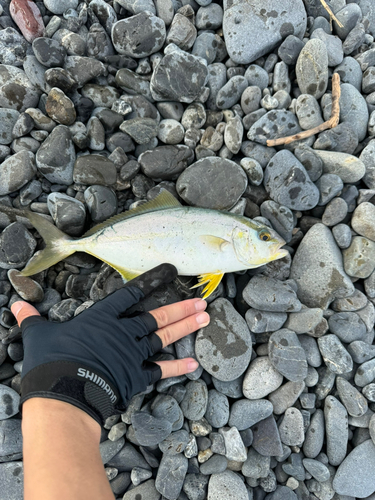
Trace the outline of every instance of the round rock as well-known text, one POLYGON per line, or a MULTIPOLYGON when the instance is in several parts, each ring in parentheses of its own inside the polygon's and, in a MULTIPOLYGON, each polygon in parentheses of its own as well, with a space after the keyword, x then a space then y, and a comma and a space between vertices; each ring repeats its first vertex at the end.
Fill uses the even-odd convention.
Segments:
POLYGON ((306 353, 301 345, 295 332, 284 328, 272 334, 269 340, 269 354, 270 360, 276 369, 289 380, 295 382, 303 381, 306 378, 308 365, 306 359, 306 353))
POLYGON ((57 67, 62 67, 65 59, 66 53, 66 49, 57 41, 51 38, 40 37, 33 41, 32 46, 35 56, 40 63, 44 66, 48 68, 57 67))
POLYGON ((302 94, 309 94, 318 99, 320 99, 326 91, 328 83, 328 55, 326 46, 324 42, 318 39, 310 39, 301 51, 296 64, 296 73, 298 84, 302 94))
POLYGON ((35 164, 35 157, 32 152, 23 150, 6 159, 1 165, 0 170, 0 196, 9 194, 21 188, 30 181, 31 181, 36 174, 37 170, 35 164))
POLYGON ((228 470, 217 474, 212 474, 209 481, 207 500, 248 500, 249 498, 247 490, 244 483, 235 472, 228 470))
POLYGON ((195 348, 197 359, 203 368, 218 379, 224 381, 231 381, 239 377, 247 368, 251 358, 252 344, 251 335, 249 330, 245 321, 228 300, 220 298, 209 304, 207 311, 210 315, 211 319, 210 324, 206 327, 198 331, 195 348))
POLYGON ((179 177, 176 184, 177 192, 189 205, 220 210, 224 210, 232 208, 240 198, 244 192, 247 186, 247 176, 241 167, 231 160, 214 157, 208 157, 200 160, 189 166, 179 177))
POLYGON ((282 384, 283 376, 276 370, 267 356, 263 356, 257 358, 251 362, 248 370, 245 375, 243 383, 243 393, 246 398, 253 400, 257 400, 266 396, 277 389, 282 384))

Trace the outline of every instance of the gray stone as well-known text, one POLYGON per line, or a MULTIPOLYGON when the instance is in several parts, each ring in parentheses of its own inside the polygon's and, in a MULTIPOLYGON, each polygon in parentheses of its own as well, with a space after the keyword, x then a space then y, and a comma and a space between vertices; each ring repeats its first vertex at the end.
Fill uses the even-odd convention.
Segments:
POLYGON ((227 82, 227 78, 226 67, 224 64, 217 62, 207 66, 208 72, 207 86, 210 90, 210 94, 206 102, 206 105, 209 110, 218 110, 216 103, 217 95, 220 90, 227 82))
POLYGON ((314 40, 310 39, 301 51, 296 64, 296 72, 298 84, 300 89, 303 94, 309 94, 318 99, 320 99, 327 89, 328 81, 328 58, 327 49, 325 43, 318 39, 314 40))
POLYGON ((270 0, 263 2, 256 2, 252 4, 244 4, 238 0, 228 4, 224 11, 223 28, 226 45, 230 59, 239 64, 247 64, 270 52, 287 36, 293 34, 301 39, 306 29, 306 13, 303 3, 299 1, 291 3, 290 0, 283 0, 276 4, 270 0))
POLYGON ((214 454, 214 455, 200 466, 200 472, 203 474, 208 475, 215 474, 223 472, 227 469, 228 461, 226 457, 216 454, 214 454))
POLYGON ((184 420, 183 416, 182 411, 177 402, 173 397, 168 395, 161 394, 156 397, 151 406, 152 412, 153 417, 158 418, 163 418, 171 422, 172 426, 172 431, 176 431, 180 429, 183 425, 184 420))
POLYGON ((333 487, 338 494, 360 498, 365 498, 374 493, 375 489, 375 479, 373 473, 373 469, 375 465, 375 446, 372 440, 368 440, 355 447, 340 465, 333 480, 333 487))
POLYGON ((317 206, 323 206, 329 203, 331 200, 342 192, 344 186, 342 181, 338 175, 334 174, 323 174, 317 181, 315 184, 318 189, 320 193, 319 201, 317 206))
POLYGON ((231 381, 222 381, 213 376, 212 377, 212 381, 216 389, 220 392, 234 399, 238 399, 238 398, 242 397, 242 392, 243 374, 241 376, 231 381))
POLYGON ((217 50, 217 41, 215 33, 204 33, 206 32, 200 34, 196 39, 192 48, 192 54, 196 56, 200 57, 206 60, 208 65, 215 61, 217 50))
POLYGON ((216 99, 216 104, 217 108, 222 109, 227 109, 231 107, 239 101, 243 92, 249 86, 248 81, 245 77, 240 75, 233 76, 218 92, 216 99))
POLYGON ((80 156, 74 164, 73 179, 77 183, 89 185, 99 185, 112 186, 116 181, 116 168, 113 162, 105 157, 100 155, 83 155, 85 156, 80 156))
POLYGON ((93 222, 103 222, 117 213, 117 198, 113 190, 104 186, 94 185, 87 188, 84 193, 84 199, 93 222))
POLYGON ((304 46, 303 42, 297 36, 293 35, 288 35, 285 39, 281 44, 278 50, 278 54, 281 60, 285 62, 285 64, 290 65, 295 65, 296 62, 301 51, 304 46))
POLYGON ((327 204, 324 212, 322 217, 322 221, 325 225, 330 227, 334 226, 344 220, 348 212, 348 206, 346 202, 341 198, 334 198, 327 204))
POLYGON ((264 456, 258 453, 252 446, 249 450, 247 458, 242 467, 242 473, 245 477, 255 479, 265 478, 268 476, 270 469, 270 456, 264 456))
POLYGON ((357 23, 362 17, 362 12, 358 4, 350 4, 335 13, 337 18, 342 24, 341 28, 338 24, 335 29, 338 36, 343 40, 345 39, 351 30, 355 27, 357 23))
POLYGON ((247 457, 247 453, 239 432, 236 427, 223 427, 219 429, 219 433, 223 436, 225 448, 225 457, 230 460, 241 462, 245 462, 247 457))
POLYGON ((269 81, 269 76, 266 70, 255 64, 251 64, 246 70, 244 75, 247 81, 249 86, 254 86, 258 87, 262 91, 268 87, 269 81))
POLYGON ((349 276, 361 278, 368 278, 375 269, 375 261, 374 256, 375 246, 374 242, 363 237, 355 236, 352 240, 349 248, 343 250, 343 255, 345 271, 349 276))
POLYGON ((44 295, 43 288, 37 282, 26 276, 21 276, 17 270, 13 269, 8 271, 7 275, 10 282, 17 293, 24 300, 34 302, 42 302, 44 295))
POLYGON ((252 361, 245 375, 243 383, 243 393, 246 398, 253 400, 262 398, 274 391, 282 384, 283 376, 276 370, 267 356, 262 356, 252 361))
POLYGON ((299 246, 293 260, 290 277, 296 280, 298 286, 298 290, 297 294, 301 301, 309 307, 319 307, 325 310, 331 302, 336 298, 340 298, 351 295, 354 291, 354 287, 343 268, 341 252, 337 246, 330 230, 322 224, 315 224, 306 234, 299 246), (317 260, 316 258, 317 254, 321 257, 317 260), (324 274, 320 271, 324 267, 324 274))
POLYGON ((262 97, 262 93, 260 87, 255 85, 256 86, 250 86, 246 88, 243 92, 241 96, 241 107, 244 113, 248 114, 259 109, 260 105, 260 101, 262 97))
POLYGON ((208 394, 207 387, 204 381, 200 380, 188 382, 186 386, 187 391, 180 405, 182 411, 185 417, 190 420, 198 420, 202 418, 206 412, 207 408, 208 400, 208 394))
POLYGON ((251 347, 252 345, 251 336, 245 321, 235 310, 228 300, 219 298, 209 305, 207 311, 210 315, 211 321, 208 326, 198 331, 195 348, 197 357, 200 363, 210 374, 215 376, 218 380, 229 381, 234 380, 244 373, 247 367, 251 357, 251 347))
POLYGON ((139 58, 147 57, 161 49, 165 41, 166 35, 165 24, 160 18, 147 12, 140 12, 139 14, 126 18, 114 23, 111 33, 113 45, 118 53, 126 55, 130 57, 139 58))
POLYGON ((374 223, 375 207, 372 203, 365 202, 358 205, 353 214, 351 224, 353 228, 358 234, 367 238, 375 242, 375 227, 374 223))
POLYGON ((160 140, 166 144, 173 145, 182 142, 184 135, 184 129, 182 125, 178 121, 171 119, 166 119, 161 121, 159 125, 158 138, 160 140))
POLYGON ((73 178, 73 167, 75 159, 75 151, 71 136, 70 130, 65 125, 59 125, 53 129, 48 138, 43 142, 36 155, 36 164, 40 172, 51 182, 67 185, 72 184, 73 178))
POLYGON ((24 487, 23 480, 23 461, 18 461, 20 462, 15 461, 15 462, 4 463, 0 463, 0 479, 2 487, 2 491, 1 495, 4 500, 19 500, 23 498, 23 491, 24 487))
POLYGON ((189 440, 189 434, 186 430, 182 429, 175 432, 173 432, 163 441, 159 443, 159 447, 163 454, 177 455, 178 454, 184 452, 185 449, 189 440))
POLYGON ((342 63, 344 57, 342 41, 337 37, 326 33, 322 28, 318 28, 312 32, 310 39, 318 39, 324 42, 326 46, 327 50, 328 60, 328 66, 335 67, 342 63))
POLYGON ((117 468, 121 472, 129 472, 135 467, 140 467, 146 469, 150 469, 149 465, 143 457, 131 444, 127 442, 120 450, 120 451, 109 460, 107 464, 109 466, 117 468))
POLYGON ((288 318, 284 325, 284 327, 295 332, 295 333, 300 334, 307 333, 311 330, 316 327, 323 317, 323 313, 322 309, 318 308, 306 308, 299 311, 300 312, 295 312, 289 313, 288 318))
POLYGON ((325 434, 325 430, 324 415, 322 410, 317 409, 313 416, 312 416, 310 425, 306 433, 305 440, 303 446, 303 451, 306 457, 311 458, 316 458, 319 454, 322 448, 325 434))
POLYGON ((36 247, 36 241, 31 234, 22 223, 14 222, 7 226, 2 232, 0 236, 0 266, 4 269, 22 268, 32 256, 36 247))
POLYGON ((102 62, 93 58, 76 56, 77 55, 73 55, 67 57, 65 61, 64 67, 71 75, 77 83, 79 88, 83 87, 87 83, 91 80, 106 73, 106 68, 102 62))
POLYGON ((335 152, 319 150, 315 150, 315 154, 319 156, 323 162, 323 174, 334 174, 340 177, 341 180, 345 183, 353 183, 363 178, 365 174, 365 164, 359 159, 346 153, 335 152))
POLYGON ((247 135, 248 139, 266 145, 267 140, 276 139, 287 136, 296 134, 302 131, 301 127, 299 125, 296 115, 289 111, 282 109, 274 109, 258 119, 250 128, 247 135))
POLYGON ((336 335, 330 334, 322 337, 318 339, 318 343, 320 351, 323 357, 325 363, 329 369, 331 371, 336 374, 341 374, 349 372, 353 369, 353 360, 336 335))
POLYGON ((352 358, 355 362, 360 364, 370 360, 375 357, 375 346, 370 345, 366 342, 362 341, 353 341, 347 348, 347 349, 352 358))
POLYGON ((355 375, 354 380, 355 384, 360 387, 363 387, 368 384, 372 382, 375 378, 375 359, 372 359, 360 365, 355 375))
POLYGON ((144 446, 152 446, 158 444, 171 434, 172 429, 172 425, 166 418, 156 418, 142 411, 135 411, 131 418, 137 441, 144 446))
POLYGON ((145 144, 149 143, 152 139, 158 135, 159 127, 158 122, 150 118, 135 118, 126 120, 120 125, 120 130, 124 132, 130 136, 137 144, 145 144))
POLYGON ((190 155, 190 149, 185 146, 180 145, 178 146, 169 145, 167 146, 159 146, 150 151, 146 151, 138 156, 138 161, 141 166, 142 172, 149 177, 156 180, 160 179, 165 180, 175 179, 180 173, 186 169, 190 155))
POLYGON ((33 153, 29 151, 21 151, 6 159, 1 165, 0 172, 0 195, 6 195, 15 191, 21 188, 30 181, 31 181, 36 174, 37 170, 35 164, 35 157, 33 153))
POLYGON ((338 312, 340 313, 333 314, 328 320, 330 331, 338 336, 341 341, 348 343, 352 342, 356 340, 362 340, 366 332, 366 327, 364 323, 360 318, 355 312, 338 312))
POLYGON ((236 154, 240 151, 243 135, 243 127, 241 119, 237 114, 234 118, 228 120, 227 124, 225 128, 224 137, 224 142, 227 147, 231 153, 236 154))
POLYGON ((152 476, 152 472, 138 467, 134 467, 131 473, 131 479, 132 483, 136 486, 148 479, 152 476))
POLYGON ((328 468, 322 463, 317 460, 306 458, 307 459, 303 459, 303 464, 306 470, 319 482, 323 482, 328 480, 330 476, 330 474, 328 468))
POLYGON ((119 440, 115 442, 108 440, 101 442, 99 446, 99 450, 103 464, 107 464, 123 447, 125 442, 125 438, 120 438, 119 440))
POLYGON ((314 148, 320 150, 326 150, 351 154, 355 151, 358 145, 358 141, 357 132, 353 125, 347 122, 340 124, 334 128, 321 133, 314 144, 314 148))
POLYGON ((348 381, 341 377, 336 377, 336 385, 341 401, 345 407, 349 415, 353 417, 361 417, 367 412, 368 408, 368 404, 364 396, 348 381))
POLYGON ((152 96, 156 101, 176 101, 190 103, 198 99, 207 81, 208 75, 207 67, 205 63, 202 59, 182 51, 174 51, 164 56, 160 63, 158 64, 153 73, 150 84, 152 96), (178 79, 174 78, 176 74, 180 75, 178 79))
POLYGON ((318 102, 312 95, 306 94, 301 94, 298 98, 296 104, 296 115, 297 115, 300 127, 304 130, 308 130, 316 127, 323 123, 323 120, 318 102))
POLYGON ((233 427, 234 426, 240 431, 248 428, 271 415, 273 410, 272 405, 269 401, 260 399, 261 400, 251 401, 245 399, 241 399, 234 402, 231 407, 229 419, 229 426, 233 427))
POLYGON ((168 33, 167 40, 166 39, 167 44, 174 44, 182 50, 187 52, 193 46, 197 36, 197 32, 195 27, 188 17, 179 12, 174 15, 173 20, 168 33))
MULTIPOLYGON (((229 417, 229 404, 228 399, 226 395, 221 393, 214 389, 208 390, 208 399, 207 408, 204 416, 208 422, 212 427, 219 428, 227 425, 229 417)), ((232 426, 236 424, 230 424, 232 426)))
POLYGON ((11 65, 17 67, 21 67, 24 58, 26 54, 27 47, 28 45, 20 33, 12 27, 5 27, 5 29, 2 29, 0 35, 0 51, 1 55, 0 58, 1 64, 6 64, 11 65))
POLYGON ((288 382, 280 387, 269 395, 268 399, 272 403, 273 407, 273 411, 275 415, 279 415, 284 413, 286 409, 294 405, 294 404, 303 391, 305 387, 305 382, 301 381, 302 382, 288 382))
MULTIPOLYGON (((186 498, 190 500, 204 500, 206 497, 209 478, 201 473, 202 474, 194 473, 190 473, 192 474, 187 474, 183 486, 183 490, 186 494, 186 498)), ((217 458, 222 459, 226 462, 225 457, 219 457, 217 458)), ((222 470, 218 470, 217 472, 222 472, 222 470)), ((178 499, 183 498, 179 496, 178 499)))
POLYGON ((252 307, 261 311, 280 312, 293 312, 301 310, 301 304, 296 295, 295 291, 288 282, 282 282, 274 278, 259 275, 253 277, 243 291, 243 297, 246 303, 252 307))
POLYGON ((255 450, 259 453, 264 456, 279 456, 282 454, 283 450, 279 432, 274 416, 270 414, 270 416, 258 422, 253 428, 253 440, 252 445, 255 450))
POLYGON ((270 360, 276 369, 289 380, 296 382, 299 382, 305 379, 307 375, 307 366, 306 355, 301 345, 295 332, 284 328, 272 334, 269 341, 269 354, 270 360))
POLYGON ((155 479, 150 479, 142 483, 129 491, 129 490, 123 495, 123 500, 138 500, 144 498, 148 500, 160 500, 160 492, 156 489, 155 484, 155 479))
POLYGON ((287 207, 279 204, 271 200, 267 200, 261 204, 261 212, 262 216, 267 218, 271 222, 272 226, 283 239, 288 243, 292 238, 292 234, 294 227, 294 219, 292 211, 287 207))
POLYGON ((182 453, 174 456, 168 455, 163 455, 157 474, 155 482, 155 486, 158 492, 162 494, 167 500, 175 500, 179 495, 181 491, 188 467, 188 460, 182 453))
POLYGON ((264 173, 264 184, 272 199, 278 203, 294 210, 307 210, 316 206, 319 199, 319 192, 316 186, 312 182, 304 167, 290 151, 282 150, 275 155, 268 164, 264 173))
POLYGON ((348 415, 345 407, 333 396, 327 396, 325 402, 324 411, 326 431, 327 449, 327 454, 330 464, 335 466, 339 465, 344 459, 346 455, 348 436, 348 415))
POLYGON ((241 152, 245 155, 243 156, 249 157, 259 162, 259 163, 263 167, 261 168, 265 168, 271 159, 276 153, 275 149, 250 141, 243 141, 241 148, 241 152))
POLYGON ((0 462, 10 462, 16 460, 22 459, 22 443, 21 420, 15 419, 10 419, 6 420, 0 420, 0 462))
POLYGON ((37 106, 40 94, 40 90, 35 87, 26 76, 25 72, 18 68, 2 63, 0 71, 0 107, 5 108, 15 109, 22 113, 24 111, 28 108, 37 106))
POLYGON ((57 67, 62 67, 64 63, 66 52, 65 48, 61 46, 59 42, 51 38, 39 37, 34 40, 32 44, 33 51, 38 61, 44 66, 48 68, 57 67))
POLYGON ((291 446, 302 446, 304 439, 304 427, 303 418, 301 413, 298 409, 294 408, 288 408, 285 413, 282 421, 279 427, 280 437, 281 441, 286 445, 291 446))
POLYGON ((209 480, 207 500, 228 500, 247 500, 249 499, 247 491, 244 483, 235 472, 228 470, 221 473, 213 474, 209 480))
POLYGON ((64 232, 72 236, 79 236, 82 234, 86 220, 86 212, 84 204, 78 200, 62 193, 54 192, 49 194, 47 200, 49 210, 58 228, 64 232))
POLYGON ((341 86, 340 109, 340 122, 343 123, 347 122, 353 125, 358 135, 359 142, 363 141, 366 136, 369 113, 366 101, 359 91, 352 85, 348 83, 343 83, 341 86))
MULTIPOLYGON (((345 57, 340 65, 335 68, 334 73, 338 73, 340 75, 340 79, 342 83, 348 83, 352 85, 359 91, 361 91, 362 77, 362 71, 360 66, 358 62, 352 57, 345 57)), ((345 42, 344 44, 344 51, 345 49, 345 42)))
POLYGON ((245 315, 246 322, 249 328, 253 333, 257 333, 272 332, 280 329, 283 325, 287 319, 287 313, 272 312, 262 311, 255 309, 249 308, 245 315))
POLYGON ((337 224, 336 226, 332 228, 332 232, 334 237, 337 244, 341 249, 345 249, 349 247, 351 243, 352 237, 351 231, 349 226, 345 224, 337 224))

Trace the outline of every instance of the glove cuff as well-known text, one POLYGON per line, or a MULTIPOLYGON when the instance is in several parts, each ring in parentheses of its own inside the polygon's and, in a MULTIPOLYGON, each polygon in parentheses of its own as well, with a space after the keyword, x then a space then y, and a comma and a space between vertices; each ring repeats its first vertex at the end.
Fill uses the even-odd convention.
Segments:
POLYGON ((21 389, 20 412, 24 402, 33 397, 38 397, 54 399, 69 403, 79 408, 87 413, 102 426, 108 417, 121 412, 115 408, 120 399, 120 396, 115 386, 107 377, 97 370, 80 363, 68 361, 54 361, 37 366, 30 371, 21 379, 21 389))

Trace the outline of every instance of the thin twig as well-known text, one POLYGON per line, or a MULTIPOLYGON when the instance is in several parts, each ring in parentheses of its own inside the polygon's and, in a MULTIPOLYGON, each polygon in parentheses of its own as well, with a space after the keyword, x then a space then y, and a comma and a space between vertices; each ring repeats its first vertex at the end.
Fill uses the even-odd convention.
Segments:
POLYGON ((325 9, 328 13, 330 17, 331 30, 332 32, 332 20, 334 20, 338 25, 341 29, 343 26, 343 24, 339 21, 330 8, 327 4, 325 0, 320 0, 321 3, 325 9))
POLYGON ((340 110, 339 103, 341 92, 340 81, 340 77, 338 73, 334 73, 332 77, 332 103, 331 118, 327 121, 312 129, 304 131, 300 133, 290 136, 276 139, 272 140, 267 140, 267 146, 272 147, 290 143, 299 140, 304 139, 321 132, 325 130, 333 128, 337 126, 339 122, 339 118, 340 110))

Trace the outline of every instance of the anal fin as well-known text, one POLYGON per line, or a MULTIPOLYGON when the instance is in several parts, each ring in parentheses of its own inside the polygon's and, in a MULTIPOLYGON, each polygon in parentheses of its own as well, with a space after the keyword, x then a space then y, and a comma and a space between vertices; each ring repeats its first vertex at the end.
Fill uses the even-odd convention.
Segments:
POLYGON ((198 276, 198 283, 190 288, 192 289, 197 288, 205 284, 206 285, 202 292, 203 296, 202 298, 205 299, 209 297, 215 290, 219 285, 224 275, 224 272, 219 272, 217 273, 210 273, 202 274, 198 276))
POLYGON ((88 253, 99 259, 111 267, 115 270, 121 275, 125 282, 127 282, 135 278, 141 274, 141 273, 126 269, 122 267, 109 262, 99 257, 93 253, 86 251, 86 253, 88 253))

